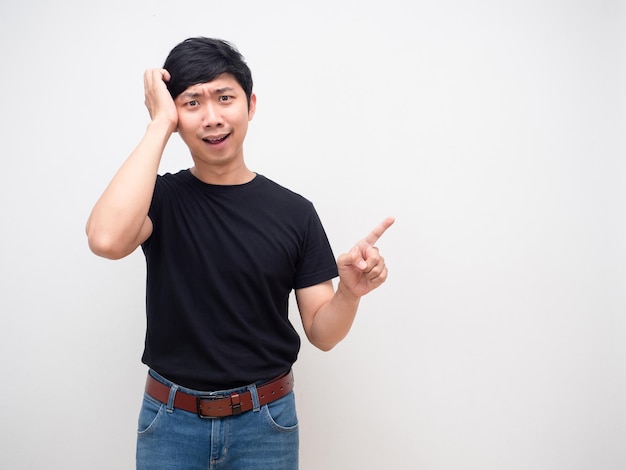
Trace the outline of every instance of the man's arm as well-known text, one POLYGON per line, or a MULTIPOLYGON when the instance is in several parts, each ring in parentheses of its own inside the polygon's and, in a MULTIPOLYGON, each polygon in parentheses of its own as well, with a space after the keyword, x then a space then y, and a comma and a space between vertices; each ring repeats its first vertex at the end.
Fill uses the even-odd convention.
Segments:
POLYGON ((131 253, 152 234, 152 223, 148 217, 148 213, 154 190, 160 160, 168 140, 177 127, 177 110, 165 84, 169 78, 169 73, 162 69, 150 69, 144 74, 145 102, 152 119, 141 141, 116 174, 95 205, 87 222, 86 231, 90 249, 96 254, 105 258, 116 259, 122 258, 131 253))
POLYGON ((382 235, 395 221, 394 217, 389 217, 373 229, 367 237, 360 241, 347 253, 339 256, 337 262, 339 273, 339 280, 336 292, 330 280, 323 283, 296 291, 296 298, 306 335, 310 342, 321 350, 327 351, 331 349, 347 335, 352 325, 360 302, 360 298, 379 286, 386 280, 388 273, 384 260, 375 244, 382 235))

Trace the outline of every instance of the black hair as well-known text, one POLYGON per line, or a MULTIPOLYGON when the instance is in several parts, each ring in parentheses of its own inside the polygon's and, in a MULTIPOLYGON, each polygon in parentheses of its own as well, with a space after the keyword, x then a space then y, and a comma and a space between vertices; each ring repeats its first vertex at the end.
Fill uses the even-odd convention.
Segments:
POLYGON ((170 73, 171 78, 167 83, 167 87, 173 99, 174 99, 190 86, 211 81, 224 73, 230 73, 244 90, 249 105, 252 92, 253 82, 250 70, 243 57, 235 46, 224 40, 204 37, 195 37, 186 39, 173 48, 166 59, 163 68, 170 73))

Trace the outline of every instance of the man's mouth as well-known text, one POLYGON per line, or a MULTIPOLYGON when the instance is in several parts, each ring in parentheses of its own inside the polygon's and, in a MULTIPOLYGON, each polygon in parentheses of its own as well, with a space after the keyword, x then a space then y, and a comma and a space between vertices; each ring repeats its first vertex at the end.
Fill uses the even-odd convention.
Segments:
POLYGON ((218 144, 222 142, 228 138, 230 134, 225 134, 227 135, 212 137, 204 137, 202 140, 207 143, 212 144, 218 144))

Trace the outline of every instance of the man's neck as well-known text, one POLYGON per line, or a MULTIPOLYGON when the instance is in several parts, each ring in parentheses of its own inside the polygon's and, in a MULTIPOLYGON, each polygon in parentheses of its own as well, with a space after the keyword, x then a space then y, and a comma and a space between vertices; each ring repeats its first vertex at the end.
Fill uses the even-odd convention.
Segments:
POLYGON ((201 168, 198 166, 193 166, 190 170, 193 176, 205 183, 216 185, 238 185, 250 182, 257 175, 244 165, 236 169, 225 169, 201 168))

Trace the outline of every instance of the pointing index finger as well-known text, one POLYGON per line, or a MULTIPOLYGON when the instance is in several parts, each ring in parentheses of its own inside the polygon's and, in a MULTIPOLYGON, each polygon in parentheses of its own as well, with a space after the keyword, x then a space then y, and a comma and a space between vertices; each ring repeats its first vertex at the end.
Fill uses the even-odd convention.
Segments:
POLYGON ((395 218, 392 216, 388 217, 375 227, 364 239, 365 242, 373 246, 389 227, 395 222, 395 218))

